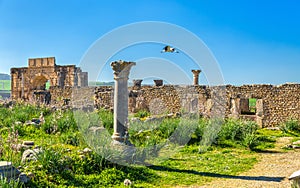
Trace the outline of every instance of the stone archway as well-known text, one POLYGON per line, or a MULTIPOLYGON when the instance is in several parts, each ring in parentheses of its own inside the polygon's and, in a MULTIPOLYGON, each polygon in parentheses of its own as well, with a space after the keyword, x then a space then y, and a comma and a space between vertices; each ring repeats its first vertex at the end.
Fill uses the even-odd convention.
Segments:
POLYGON ((66 65, 64 66, 56 65, 54 57, 47 57, 45 58, 34 58, 28 60, 28 67, 18 68, 11 68, 11 99, 15 100, 19 99, 28 100, 32 99, 33 92, 40 92, 45 91, 46 87, 46 82, 49 81, 49 83, 52 87, 61 89, 62 90, 66 87, 84 87, 88 86, 88 72, 82 72, 81 68, 77 67, 74 65, 66 65))
POLYGON ((40 74, 36 76, 31 80, 31 87, 30 89, 32 100, 40 103, 44 103, 49 104, 51 99, 51 96, 50 91, 48 91, 46 87, 46 83, 50 80, 49 76, 45 75, 42 75, 40 74))
POLYGON ((43 75, 39 75, 39 76, 34 77, 31 82, 32 84, 31 86, 32 90, 46 90, 46 85, 47 81, 51 80, 50 79, 43 75))

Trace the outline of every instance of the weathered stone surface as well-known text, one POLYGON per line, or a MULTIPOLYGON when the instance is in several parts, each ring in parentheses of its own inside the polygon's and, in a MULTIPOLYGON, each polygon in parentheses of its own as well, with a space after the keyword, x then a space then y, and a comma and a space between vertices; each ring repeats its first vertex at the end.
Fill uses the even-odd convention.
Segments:
POLYGON ((0 161, 0 176, 2 176, 2 177, 10 179, 11 178, 15 178, 13 179, 17 178, 20 173, 20 171, 13 166, 11 162, 4 161, 0 161))
POLYGON ((199 85, 199 75, 201 71, 202 70, 192 70, 193 76, 193 81, 195 86, 199 85))
POLYGON ((293 142, 293 145, 300 145, 300 140, 293 142))
POLYGON ((300 187, 300 170, 295 172, 288 178, 291 182, 292 187, 300 187))
POLYGON ((34 147, 34 141, 23 141, 22 145, 20 146, 24 149, 28 149, 34 147))
POLYGON ((23 141, 22 145, 33 146, 34 146, 34 141, 23 141))
POLYGON ((125 179, 124 182, 124 186, 131 186, 132 184, 132 183, 129 179, 125 179))
POLYGON ((26 163, 24 162, 33 161, 31 160, 35 161, 37 160, 37 156, 41 151, 41 150, 37 148, 38 149, 32 149, 34 150, 29 149, 25 150, 22 155, 21 163, 26 163))
POLYGON ((158 86, 156 87, 161 86, 163 85, 163 80, 153 80, 155 84, 155 86, 158 86))
POLYGON ((83 151, 83 153, 91 153, 93 151, 91 149, 87 148, 86 147, 83 151))
POLYGON ((53 57, 49 57, 45 58, 34 58, 28 60, 28 67, 18 68, 11 68, 11 96, 13 100, 22 99, 28 101, 33 101, 40 102, 48 104, 52 101, 56 101, 59 99, 54 97, 52 91, 46 91, 46 82, 49 81, 50 87, 58 87, 62 89, 66 87, 75 87, 73 86, 82 87, 88 85, 88 76, 87 72, 83 72, 80 68, 73 65, 62 66, 56 65, 55 58, 53 57))
MULTIPOLYGON (((245 85, 238 87, 229 85, 212 87, 206 86, 183 86, 165 85, 161 87, 149 86, 142 86, 140 89, 136 90, 137 96, 129 96, 129 102, 133 102, 136 104, 129 104, 131 113, 142 109, 149 110, 150 104, 153 99, 160 99, 165 106, 167 111, 171 113, 181 112, 184 108, 188 113, 193 108, 188 108, 188 106, 196 106, 202 116, 209 117, 214 113, 224 114, 225 117, 232 117, 239 118, 242 113, 240 101, 242 99, 247 101, 250 98, 256 98, 256 114, 253 115, 256 122, 262 127, 276 127, 291 118, 300 120, 300 84, 284 84, 279 86, 267 85, 245 85), (192 104, 195 100, 188 99, 190 94, 198 99, 198 104, 192 104), (216 105, 221 103, 225 105, 223 106, 216 107, 216 105), (130 100, 131 97, 136 99, 130 100)), ((112 98, 113 94, 113 87, 98 87, 95 93, 97 100, 95 100, 95 106, 98 108, 106 106, 106 108, 113 108, 113 102, 112 98)), ((250 112, 246 106, 244 111, 250 112)))
POLYGON ((116 61, 111 63, 111 66, 114 72, 115 87, 114 96, 114 132, 112 138, 117 141, 124 141, 124 139, 125 133, 127 129, 128 115, 128 99, 129 95, 128 88, 128 82, 130 70, 132 66, 136 65, 136 63, 134 62, 128 62, 120 60, 121 61, 116 61))
POLYGON ((25 173, 21 173, 18 178, 20 182, 24 183, 28 183, 30 181, 30 177, 26 174, 25 173))

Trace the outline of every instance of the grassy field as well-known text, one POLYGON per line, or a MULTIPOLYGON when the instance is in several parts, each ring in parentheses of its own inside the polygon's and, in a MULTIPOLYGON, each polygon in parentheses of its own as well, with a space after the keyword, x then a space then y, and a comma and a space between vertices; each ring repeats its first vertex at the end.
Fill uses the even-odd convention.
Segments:
MULTIPOLYGON (((197 127, 189 143, 185 147, 180 147, 174 154, 167 158, 157 158, 152 165, 147 167, 138 165, 124 166, 113 163, 98 154, 99 143, 94 148, 89 141, 100 137, 86 136, 90 127, 98 125, 97 120, 101 120, 100 124, 108 130, 110 138, 113 125, 113 115, 110 111, 100 110, 87 115, 80 112, 81 117, 75 117, 79 115, 69 110, 59 110, 53 111, 45 107, 18 104, 11 108, 0 107, 0 161, 12 161, 15 166, 21 166, 20 170, 25 173, 34 173, 33 179, 22 187, 125 187, 122 182, 128 178, 135 184, 131 187, 165 187, 188 186, 200 186, 219 177, 228 178, 233 178, 242 172, 251 169, 257 161, 257 153, 273 147, 277 138, 288 135, 299 136, 300 128, 299 122, 292 121, 283 126, 282 130, 274 131, 259 129, 255 123, 235 120, 226 120, 212 145, 207 147, 207 151, 201 150, 200 142, 205 136, 203 131, 208 129, 209 121, 204 119, 197 120, 197 127), (26 140, 34 141, 35 145, 41 147, 42 151, 38 154, 36 161, 21 163, 21 157, 24 150, 14 147, 26 140), (46 121, 39 125, 25 125, 28 120, 39 117, 42 111, 46 121), (91 152, 83 152, 86 147, 93 149, 91 152), (83 122, 77 125, 76 119, 83 122)), ((131 142, 137 147, 145 147, 159 145, 161 141, 166 141, 174 131, 175 128, 180 128, 179 120, 175 118, 164 120, 150 129, 148 124, 142 128, 133 126, 129 129, 131 142)), ((0 182, 0 187, 9 187, 6 182, 0 182)), ((145 113, 138 113, 137 117, 145 116, 145 113)), ((187 121, 183 126, 188 126, 187 121)))
POLYGON ((0 90, 11 90, 11 81, 9 80, 0 80, 0 90))

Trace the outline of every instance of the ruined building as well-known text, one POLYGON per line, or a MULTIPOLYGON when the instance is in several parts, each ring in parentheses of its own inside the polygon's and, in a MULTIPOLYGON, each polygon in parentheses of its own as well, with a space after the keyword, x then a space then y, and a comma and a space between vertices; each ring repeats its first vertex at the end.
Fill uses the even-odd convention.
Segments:
MULTIPOLYGON (((226 118, 232 118, 249 119, 255 121, 262 127, 272 127, 277 126, 290 118, 300 120, 300 84, 285 84, 277 86, 271 85, 254 85, 234 86, 230 85, 222 86, 208 86, 200 85, 198 81, 201 70, 192 70, 194 78, 194 84, 187 86, 164 85, 162 80, 154 80, 155 85, 141 85, 142 80, 133 80, 133 86, 128 88, 129 92, 128 107, 130 112, 137 112, 140 110, 146 110, 150 111, 152 115, 159 114, 186 112, 198 113, 205 117, 210 117, 216 114, 220 114, 226 118)), ((20 99, 31 101, 50 102, 44 99, 51 96, 51 100, 51 104, 63 104, 66 100, 70 101, 73 107, 91 106, 97 108, 114 109, 114 87, 107 86, 95 87, 83 87, 88 85, 87 73, 74 65, 64 66, 59 66, 55 64, 55 58, 43 58, 29 59, 29 66, 25 68, 11 68, 12 89, 11 94, 13 100, 20 99)))
POLYGON ((48 57, 46 58, 33 58, 28 60, 28 67, 16 68, 11 68, 11 97, 13 100, 22 99, 26 101, 43 100, 51 98, 51 95, 55 95, 54 91, 55 92, 59 89, 61 90, 72 87, 84 87, 88 85, 88 72, 82 72, 82 70, 74 65, 68 65, 64 66, 56 65, 55 58, 53 57, 48 57))

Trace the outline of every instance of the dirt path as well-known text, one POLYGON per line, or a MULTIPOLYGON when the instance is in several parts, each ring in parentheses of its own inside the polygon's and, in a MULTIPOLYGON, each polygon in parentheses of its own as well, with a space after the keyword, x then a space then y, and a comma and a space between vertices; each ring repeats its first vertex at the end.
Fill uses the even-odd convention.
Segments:
POLYGON ((287 178, 294 172, 300 169, 300 150, 295 150, 286 152, 282 152, 281 147, 290 143, 290 138, 285 137, 279 139, 276 144, 276 147, 268 152, 260 154, 259 158, 259 162, 250 170, 246 172, 240 174, 231 178, 221 178, 211 182, 204 186, 201 186, 201 188, 263 188, 291 188, 290 183, 287 178))

